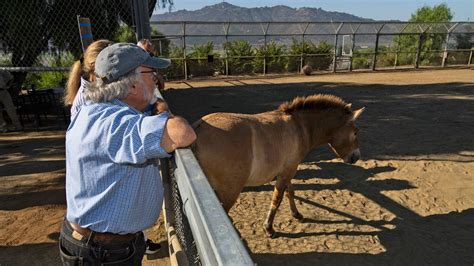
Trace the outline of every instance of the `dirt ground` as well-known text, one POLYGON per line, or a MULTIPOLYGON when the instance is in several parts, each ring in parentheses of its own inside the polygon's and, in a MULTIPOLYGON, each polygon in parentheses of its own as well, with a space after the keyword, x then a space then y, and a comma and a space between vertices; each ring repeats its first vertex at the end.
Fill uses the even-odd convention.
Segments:
MULTIPOLYGON (((255 262, 261 265, 388 265, 474 265, 474 71, 467 69, 401 72, 359 73, 329 75, 277 77, 204 81, 170 82, 164 94, 174 113, 193 121, 210 112, 231 112, 254 113, 274 109, 281 103, 297 96, 321 93, 335 94, 352 103, 354 108, 368 107, 359 120, 362 160, 354 165, 343 164, 325 147, 315 150, 306 157, 293 181, 296 193, 297 206, 305 218, 301 223, 291 217, 287 200, 284 199, 275 220, 276 239, 265 237, 262 225, 270 203, 272 184, 246 189, 230 212, 230 216, 249 249, 255 262)), ((65 173, 64 149, 64 129, 0 134, 0 265, 59 265, 57 246, 58 229, 65 212, 64 177, 65 173)), ((160 219, 156 226, 147 232, 151 240, 166 242, 163 225, 160 219)), ((144 260, 146 265, 165 265, 169 263, 167 252, 163 252, 144 260)))

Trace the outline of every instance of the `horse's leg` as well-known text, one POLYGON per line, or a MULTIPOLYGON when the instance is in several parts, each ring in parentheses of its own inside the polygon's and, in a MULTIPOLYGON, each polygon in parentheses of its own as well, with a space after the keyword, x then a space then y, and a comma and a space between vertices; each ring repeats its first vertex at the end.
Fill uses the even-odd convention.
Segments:
POLYGON ((272 196, 272 199, 269 212, 268 213, 264 225, 265 230, 268 236, 273 237, 271 238, 275 237, 275 232, 273 228, 273 223, 277 210, 281 203, 283 196, 283 194, 287 186, 285 181, 283 177, 278 177, 276 183, 272 196))
POLYGON ((291 211, 293 217, 301 221, 304 218, 298 210, 295 204, 294 197, 294 190, 292 185, 291 180, 290 180, 287 185, 287 187, 285 193, 285 194, 287 197, 288 198, 291 211))
POLYGON ((218 196, 220 199, 223 207, 226 212, 228 213, 237 200, 239 196, 242 189, 232 189, 224 192, 226 192, 227 193, 222 193, 219 195, 218 196))

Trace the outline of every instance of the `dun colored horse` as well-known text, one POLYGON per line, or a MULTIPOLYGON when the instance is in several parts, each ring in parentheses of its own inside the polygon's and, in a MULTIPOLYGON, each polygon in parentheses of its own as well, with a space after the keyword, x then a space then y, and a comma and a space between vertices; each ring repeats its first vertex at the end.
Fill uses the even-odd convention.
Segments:
POLYGON ((264 225, 268 236, 274 236, 273 221, 277 210, 285 193, 289 200, 292 216, 300 221, 303 217, 296 208, 291 180, 295 175, 298 165, 310 151, 319 146, 328 143, 335 153, 347 163, 355 163, 360 157, 357 133, 357 129, 354 122, 361 114, 365 108, 352 111, 350 105, 337 96, 319 94, 306 97, 297 97, 291 102, 281 104, 277 110, 252 115, 232 113, 215 113, 207 115, 195 122, 194 127, 198 137, 192 148, 203 170, 223 205, 224 209, 228 212, 245 186, 258 186, 271 181, 277 177, 269 212, 264 225))

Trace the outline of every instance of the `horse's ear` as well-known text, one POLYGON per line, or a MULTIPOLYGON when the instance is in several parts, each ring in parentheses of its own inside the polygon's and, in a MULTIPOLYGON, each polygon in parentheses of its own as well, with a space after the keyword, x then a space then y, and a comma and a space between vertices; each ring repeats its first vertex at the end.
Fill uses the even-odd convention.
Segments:
POLYGON ((364 107, 362 108, 361 108, 357 110, 353 111, 352 115, 352 119, 350 120, 354 121, 362 114, 365 109, 365 107, 364 107))
POLYGON ((345 105, 345 108, 350 110, 352 107, 352 103, 349 103, 345 105))

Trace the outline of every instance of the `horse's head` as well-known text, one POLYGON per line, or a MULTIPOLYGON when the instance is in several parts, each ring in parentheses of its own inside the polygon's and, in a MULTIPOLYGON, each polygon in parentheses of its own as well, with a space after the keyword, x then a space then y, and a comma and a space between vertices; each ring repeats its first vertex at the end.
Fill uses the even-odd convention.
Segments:
MULTIPOLYGON (((329 141, 329 145, 338 156, 343 159, 345 163, 353 164, 360 159, 360 154, 358 138, 358 129, 355 125, 355 120, 361 115, 365 108, 362 108, 351 112, 345 116, 345 121, 342 126, 333 134, 329 141)), ((345 109, 350 110, 352 104, 347 104, 345 109)))

